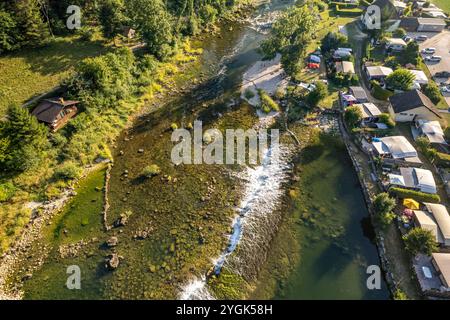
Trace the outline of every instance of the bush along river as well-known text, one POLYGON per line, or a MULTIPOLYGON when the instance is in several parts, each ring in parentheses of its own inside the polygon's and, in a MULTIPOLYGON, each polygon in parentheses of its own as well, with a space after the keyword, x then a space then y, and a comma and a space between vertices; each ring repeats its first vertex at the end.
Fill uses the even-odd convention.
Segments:
POLYGON ((204 50, 198 66, 189 72, 206 75, 209 80, 200 83, 187 93, 170 96, 159 109, 136 120, 133 126, 122 133, 114 147, 114 164, 110 173, 108 195, 110 208, 105 221, 110 231, 105 231, 102 219, 106 168, 101 168, 82 182, 76 190, 77 194, 44 231, 43 237, 32 245, 35 252, 46 252, 37 259, 33 256, 10 279, 10 284, 23 283, 20 289, 26 299, 204 299, 223 298, 234 299, 251 297, 264 298, 387 298, 386 289, 371 293, 365 289, 367 264, 378 264, 376 249, 370 239, 370 226, 359 186, 344 149, 339 148, 339 142, 320 136, 319 142, 314 142, 309 128, 298 126, 296 133, 305 148, 300 151, 287 134, 282 134, 280 148, 265 148, 263 157, 257 165, 175 165, 172 161, 171 127, 189 128, 196 120, 202 121, 204 130, 214 128, 223 132, 227 129, 273 128, 279 123, 273 115, 260 118, 253 107, 241 99, 240 89, 244 73, 262 58, 258 51, 277 12, 294 2, 281 0, 262 4, 246 23, 230 22, 222 24, 220 34, 206 36, 199 45, 204 50), (68 266, 78 266, 81 272, 81 289, 69 290, 66 286, 68 266), (161 173, 150 178, 142 177, 143 168, 157 164, 161 173))

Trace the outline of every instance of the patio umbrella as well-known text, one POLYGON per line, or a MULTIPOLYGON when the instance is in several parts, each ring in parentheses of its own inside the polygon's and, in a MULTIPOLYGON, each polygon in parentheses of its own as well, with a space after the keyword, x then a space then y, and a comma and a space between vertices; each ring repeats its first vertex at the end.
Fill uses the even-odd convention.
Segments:
POLYGON ((413 199, 407 198, 403 200, 403 205, 407 208, 414 210, 418 210, 420 208, 420 204, 416 201, 413 199))

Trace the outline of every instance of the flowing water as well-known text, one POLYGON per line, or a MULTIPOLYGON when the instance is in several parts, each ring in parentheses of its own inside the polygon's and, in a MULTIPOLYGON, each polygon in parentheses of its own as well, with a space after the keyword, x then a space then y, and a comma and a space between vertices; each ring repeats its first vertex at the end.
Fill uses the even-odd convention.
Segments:
MULTIPOLYGON (((235 205, 232 222, 219 216, 213 222, 231 226, 231 232, 223 239, 224 230, 208 229, 208 237, 215 237, 217 242, 225 240, 222 252, 211 253, 197 244, 193 249, 192 238, 198 239, 199 231, 194 229, 199 209, 203 204, 191 203, 196 190, 204 186, 203 177, 178 175, 179 180, 186 179, 184 183, 174 186, 135 179, 130 182, 122 177, 126 169, 130 176, 139 172, 150 160, 163 164, 172 146, 162 139, 175 116, 178 123, 190 120, 201 120, 206 125, 222 120, 221 116, 249 106, 236 104, 240 96, 239 88, 244 73, 262 58, 258 50, 279 10, 291 5, 293 1, 274 0, 261 5, 245 24, 226 24, 220 37, 206 36, 201 63, 206 73, 212 75, 211 79, 194 90, 171 101, 154 115, 137 122, 131 131, 133 136, 118 147, 127 154, 123 159, 117 158, 111 179, 111 216, 118 213, 120 208, 133 207, 134 214, 128 227, 121 229, 119 251, 126 253, 126 259, 113 274, 104 272, 105 247, 92 247, 87 254, 88 258, 81 256, 69 261, 60 258, 56 250, 53 254, 55 260, 48 261, 26 286, 27 298, 160 298, 173 295, 173 290, 181 282, 185 284, 177 290, 177 297, 183 299, 215 299, 208 288, 206 277, 198 274, 208 267, 202 264, 189 282, 186 278, 193 268, 185 267, 182 260, 186 256, 180 255, 181 262, 175 259, 180 247, 202 254, 197 260, 208 258, 213 271, 217 274, 225 267, 239 275, 246 274, 249 268, 254 269, 259 260, 250 261, 262 248, 267 249, 266 235, 273 234, 280 220, 280 215, 275 213, 281 199, 285 193, 284 186, 291 168, 291 156, 283 145, 279 149, 267 148, 262 161, 258 166, 244 168, 235 180, 243 181, 241 201, 235 205), (81 292, 67 292, 57 279, 65 279, 65 267, 68 263, 82 266, 90 285, 81 292), (152 227, 152 222, 158 227, 147 241, 138 242, 131 240, 136 230, 144 225, 152 227), (144 158, 135 151, 143 147, 147 150, 150 145, 155 151, 144 158), (162 274, 153 272, 155 265, 162 270, 162 274), (170 275, 174 268, 178 272, 175 279, 170 275), (209 106, 203 111, 199 106, 205 103, 209 106)), ((365 283, 365 275, 357 268, 351 268, 343 282, 333 271, 329 259, 345 258, 328 243, 319 243, 305 236, 301 241, 311 241, 310 251, 301 252, 311 261, 321 262, 320 267, 313 263, 301 263, 292 273, 290 283, 284 291, 278 293, 277 298, 304 298, 327 297, 328 287, 320 285, 319 269, 326 277, 327 283, 335 283, 352 293, 351 298, 374 298, 353 288, 355 283, 365 283), (325 257, 325 260, 317 260, 317 256, 325 257), (347 289, 345 281, 352 284, 347 289)), ((351 180, 353 190, 347 193, 345 201, 359 205, 341 206, 339 217, 347 217, 334 223, 350 225, 347 239, 360 248, 358 252, 371 261, 377 261, 375 246, 361 236, 362 228, 356 215, 356 220, 351 220, 356 209, 363 217, 366 213, 361 198, 359 187, 351 180)), ((350 175, 354 175, 346 164, 333 161, 334 170, 343 170, 350 175)), ((326 185, 338 194, 349 186, 331 183, 326 185)), ((185 168, 186 173, 197 170, 210 174, 212 168, 185 168)), ((166 164, 162 171, 172 174, 180 174, 172 167, 166 164)), ((260 121, 254 114, 250 115, 253 126, 260 121)), ((96 233, 91 235, 103 240, 110 236, 96 233)), ((216 203, 225 207, 225 199, 216 203)), ((298 230, 299 234, 306 232, 306 228, 298 230)), ((323 190, 315 190, 319 195, 323 195, 323 190)), ((190 264, 197 261, 191 257, 190 264)), ((226 183, 218 180, 217 184, 226 183)))

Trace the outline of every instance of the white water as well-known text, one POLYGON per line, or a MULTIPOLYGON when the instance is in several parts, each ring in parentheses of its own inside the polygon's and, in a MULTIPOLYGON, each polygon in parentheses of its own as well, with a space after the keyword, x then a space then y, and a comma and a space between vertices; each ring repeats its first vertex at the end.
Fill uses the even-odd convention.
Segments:
MULTIPOLYGON (((239 207, 236 209, 237 213, 232 225, 233 231, 229 239, 229 244, 226 250, 215 260, 214 267, 214 273, 219 274, 223 266, 226 265, 238 245, 246 247, 256 253, 257 248, 252 247, 257 246, 263 239, 257 241, 258 235, 258 226, 261 220, 270 219, 271 214, 279 203, 280 198, 283 193, 281 185, 287 178, 287 172, 289 168, 287 160, 287 153, 283 147, 273 146, 265 150, 262 163, 255 168, 247 167, 240 177, 246 181, 246 185, 244 191, 244 196, 239 207)), ((195 279, 187 285, 181 291, 180 298, 185 300, 190 299, 213 299, 206 286, 206 279, 195 279)), ((239 269, 233 266, 233 271, 240 273, 239 269)))
MULTIPOLYGON (((281 186, 287 179, 287 172, 289 168, 287 147, 286 149, 277 145, 263 151, 263 158, 260 165, 254 168, 248 167, 238 176, 246 182, 244 190, 244 196, 240 206, 236 208, 237 214, 232 223, 233 232, 229 238, 229 245, 223 253, 213 261, 214 271, 218 275, 224 265, 241 275, 238 265, 242 264, 238 261, 236 255, 232 255, 238 245, 250 250, 253 254, 257 254, 259 245, 266 240, 260 236, 258 227, 262 221, 271 220, 271 215, 276 208, 283 193, 281 186)), ((179 296, 181 300, 210 300, 214 298, 208 289, 205 277, 193 279, 182 288, 179 296)), ((248 20, 251 29, 263 34, 267 33, 279 12, 271 12, 268 4, 260 16, 248 20)), ((255 129, 262 129, 268 127, 276 115, 259 115, 260 120, 255 129)), ((233 55, 242 48, 244 37, 233 50, 233 55)), ((228 71, 224 63, 219 73, 223 75, 228 71)), ((225 59, 229 59, 228 55, 225 59)))

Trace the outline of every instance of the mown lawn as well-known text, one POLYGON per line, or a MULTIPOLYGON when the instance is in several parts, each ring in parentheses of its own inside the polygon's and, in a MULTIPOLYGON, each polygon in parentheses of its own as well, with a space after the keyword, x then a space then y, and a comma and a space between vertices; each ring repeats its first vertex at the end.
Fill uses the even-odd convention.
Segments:
POLYGON ((431 2, 432 2, 440 8, 446 12, 450 12, 450 1, 448 0, 431 0, 431 2))
POLYGON ((55 87, 65 78, 69 75, 75 65, 85 57, 94 56, 104 53, 106 49, 100 42, 94 42, 82 41, 72 37, 64 38, 57 38, 48 45, 42 48, 34 49, 22 49, 18 52, 6 55, 0 57, 0 117, 3 115, 8 105, 12 103, 22 103, 55 87))
MULTIPOLYGON (((336 17, 333 10, 326 10, 320 14, 321 20, 319 23, 318 31, 315 36, 315 40, 308 46, 308 50, 311 52, 315 51, 321 44, 321 40, 325 37, 328 32, 339 32, 339 26, 344 26, 352 21, 356 18, 350 17, 336 17)), ((321 106, 328 108, 332 108, 335 104, 338 98, 338 92, 339 88, 334 85, 330 83, 329 86, 329 96, 322 101, 321 106)), ((319 80, 319 73, 305 69, 303 71, 296 75, 297 80, 306 82, 310 83, 319 80)))

